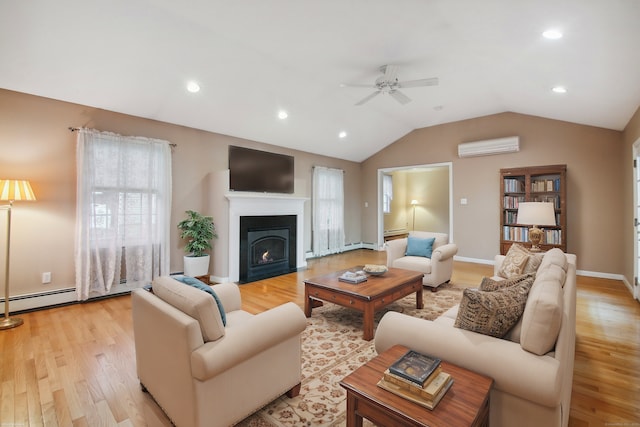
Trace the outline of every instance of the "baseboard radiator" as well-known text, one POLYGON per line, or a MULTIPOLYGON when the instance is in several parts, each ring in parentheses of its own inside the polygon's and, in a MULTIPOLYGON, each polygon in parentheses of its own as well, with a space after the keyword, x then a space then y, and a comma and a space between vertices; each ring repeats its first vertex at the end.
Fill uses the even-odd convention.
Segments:
MULTIPOLYGON (((70 287, 44 292, 15 296, 10 297, 10 310, 11 314, 31 311, 46 308, 77 303, 76 291, 74 287, 70 287)), ((109 294, 102 296, 89 298, 89 301, 106 297, 110 297, 129 293, 135 287, 126 287, 122 285, 113 287, 109 294)), ((0 301, 0 309, 3 314, 5 301, 3 297, 0 301)))

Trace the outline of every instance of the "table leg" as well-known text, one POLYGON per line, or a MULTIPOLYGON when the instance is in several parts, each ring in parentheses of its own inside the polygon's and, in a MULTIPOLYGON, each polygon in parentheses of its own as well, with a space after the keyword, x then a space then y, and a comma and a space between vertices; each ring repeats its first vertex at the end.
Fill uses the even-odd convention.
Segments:
POLYGON ((416 308, 418 309, 422 309, 424 304, 423 301, 423 288, 422 283, 420 283, 420 287, 418 291, 416 293, 416 308))
POLYGON ((307 286, 305 286, 304 307, 304 311, 305 315, 307 318, 311 317, 312 306, 312 302, 310 297, 309 295, 309 291, 307 286))
POLYGON ((363 423, 363 418, 356 413, 356 408, 357 398, 349 391, 347 391, 347 396, 346 425, 348 427, 362 427, 363 423))
POLYGON ((363 338, 365 341, 369 341, 373 339, 374 335, 374 307, 373 302, 366 304, 364 309, 363 316, 363 338))

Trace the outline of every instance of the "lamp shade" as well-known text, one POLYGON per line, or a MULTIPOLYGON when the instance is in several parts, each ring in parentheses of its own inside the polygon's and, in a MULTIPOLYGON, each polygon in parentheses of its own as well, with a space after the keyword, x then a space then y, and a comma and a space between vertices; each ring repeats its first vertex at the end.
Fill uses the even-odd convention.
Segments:
POLYGON ((519 204, 517 216, 517 223, 524 225, 549 226, 556 226, 555 212, 553 203, 545 202, 520 202, 519 204))
POLYGON ((418 200, 414 199, 412 200, 411 200, 410 204, 412 205, 416 205, 418 204, 418 200))
POLYGON ((32 201, 37 200, 35 196, 28 180, 0 180, 0 201, 14 201, 18 200, 27 201, 32 201))

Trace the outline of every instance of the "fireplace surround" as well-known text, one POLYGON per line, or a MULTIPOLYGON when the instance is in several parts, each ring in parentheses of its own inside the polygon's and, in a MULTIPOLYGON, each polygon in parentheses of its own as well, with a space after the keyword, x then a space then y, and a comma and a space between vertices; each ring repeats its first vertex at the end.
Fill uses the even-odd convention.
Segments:
POLYGON ((295 257, 295 270, 306 269, 306 262, 304 250, 304 205, 308 198, 280 194, 260 193, 231 192, 226 194, 229 204, 229 281, 240 282, 240 229, 241 217, 272 216, 295 216, 295 257))

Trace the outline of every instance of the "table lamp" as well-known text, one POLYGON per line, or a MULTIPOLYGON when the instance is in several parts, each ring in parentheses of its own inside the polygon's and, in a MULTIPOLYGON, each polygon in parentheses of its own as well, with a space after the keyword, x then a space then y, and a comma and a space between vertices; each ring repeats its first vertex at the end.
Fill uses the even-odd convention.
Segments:
POLYGON ((9 204, 1 207, 7 209, 7 225, 5 273, 4 311, 4 317, 0 321, 0 330, 8 329, 20 326, 24 321, 20 318, 9 318, 9 300, 10 296, 9 287, 10 265, 10 242, 11 220, 11 212, 14 201, 32 201, 36 200, 35 196, 28 180, 0 180, 0 201, 8 201, 9 204))
POLYGON ((543 236, 543 232, 538 226, 556 226, 554 203, 544 202, 520 202, 518 207, 517 218, 517 223, 523 225, 529 225, 533 226, 529 230, 529 240, 532 242, 531 251, 539 252, 542 250, 539 246, 543 236))

